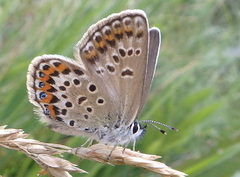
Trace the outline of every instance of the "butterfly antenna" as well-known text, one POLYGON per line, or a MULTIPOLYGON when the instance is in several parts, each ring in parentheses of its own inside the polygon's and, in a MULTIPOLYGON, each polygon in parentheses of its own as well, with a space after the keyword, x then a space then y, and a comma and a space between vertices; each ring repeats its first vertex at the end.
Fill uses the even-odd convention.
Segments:
POLYGON ((148 124, 154 127, 158 130, 163 134, 167 134, 165 130, 163 130, 155 125, 151 123, 148 122, 148 124))
POLYGON ((178 129, 172 127, 164 124, 163 123, 151 120, 142 120, 144 121, 140 121, 138 122, 143 122, 148 124, 154 127, 158 130, 163 134, 166 134, 166 131, 163 130, 155 125, 156 124, 161 125, 170 129, 171 130, 178 131, 178 129))

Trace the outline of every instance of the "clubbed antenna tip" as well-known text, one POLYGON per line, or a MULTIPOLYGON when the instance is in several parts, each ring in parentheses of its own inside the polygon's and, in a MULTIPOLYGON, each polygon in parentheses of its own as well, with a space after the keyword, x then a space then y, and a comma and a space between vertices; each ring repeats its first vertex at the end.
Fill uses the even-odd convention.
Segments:
POLYGON ((179 129, 171 127, 171 130, 175 131, 179 131, 177 130, 179 129))
POLYGON ((167 134, 166 131, 165 131, 161 129, 159 130, 162 134, 166 135, 167 134))

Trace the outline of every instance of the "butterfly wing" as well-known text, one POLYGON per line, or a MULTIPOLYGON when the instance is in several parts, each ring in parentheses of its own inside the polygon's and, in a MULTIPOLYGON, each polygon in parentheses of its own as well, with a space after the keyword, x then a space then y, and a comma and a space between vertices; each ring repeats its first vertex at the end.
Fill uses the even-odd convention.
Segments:
POLYGON ((109 96, 97 82, 94 82, 93 76, 81 65, 77 64, 74 60, 58 55, 45 55, 34 58, 29 66, 27 80, 27 84, 29 99, 37 108, 36 110, 40 115, 43 121, 47 123, 52 130, 69 135, 80 135, 94 138, 93 133, 99 128, 103 129, 112 124, 108 114, 114 108, 109 96), (105 106, 107 100, 109 105, 105 106), (102 116, 100 120, 99 114, 102 116))
POLYGON ((138 112, 138 116, 140 114, 146 102, 149 90, 150 90, 153 78, 156 68, 158 56, 160 48, 161 40, 161 36, 160 32, 158 28, 151 28, 149 32, 149 48, 147 64, 146 74, 143 86, 143 88, 144 86, 142 95, 141 104, 138 112))
POLYGON ((110 96, 110 100, 114 100, 113 102, 115 109, 111 111, 117 112, 117 117, 110 117, 118 122, 115 123, 127 125, 131 124, 136 117, 142 102, 142 95, 144 93, 144 83, 147 66, 148 50, 148 43, 149 31, 147 19, 145 13, 140 10, 127 10, 118 14, 114 14, 90 27, 88 31, 75 47, 75 56, 79 62, 83 64, 90 73, 95 76, 95 80, 97 81, 105 87, 105 92, 108 92, 110 96))

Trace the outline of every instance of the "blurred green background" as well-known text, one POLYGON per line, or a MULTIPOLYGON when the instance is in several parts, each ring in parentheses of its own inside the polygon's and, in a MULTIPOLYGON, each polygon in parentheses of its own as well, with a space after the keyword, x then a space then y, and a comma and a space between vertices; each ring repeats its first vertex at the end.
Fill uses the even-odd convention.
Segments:
MULTIPOLYGON (((80 39, 89 26, 112 13, 131 8, 143 9, 148 16, 150 26, 160 27, 162 34, 162 46, 156 73, 148 102, 140 120, 151 119, 179 128, 178 132, 167 131, 168 135, 163 135, 153 128, 149 127, 145 136, 137 144, 136 149, 142 152, 155 154, 163 156, 161 161, 174 168, 188 174, 192 177, 208 176, 215 177, 240 177, 240 88, 240 0, 209 0, 205 1, 189 0, 124 0, 120 1, 104 0, 88 0, 76 1, 70 0, 60 1, 54 0, 50 1, 44 0, 40 1, 0 0, 0 7, 0 125, 8 125, 8 128, 19 128, 30 134, 30 137, 44 142, 59 143, 73 147, 81 145, 86 139, 75 137, 68 137, 51 131, 41 123, 33 112, 33 106, 28 101, 25 83, 28 65, 35 56, 45 54, 59 54, 73 58, 73 47, 80 39)), ((127 166, 110 166, 76 158, 69 155, 64 155, 65 158, 76 164, 81 168, 89 172, 89 174, 71 174, 75 176, 84 176, 88 177, 105 176, 119 177, 126 176, 154 177, 159 175, 138 168, 127 166)), ((40 167, 30 159, 21 153, 1 148, 0 153, 0 175, 7 177, 33 177, 40 171, 40 167)))

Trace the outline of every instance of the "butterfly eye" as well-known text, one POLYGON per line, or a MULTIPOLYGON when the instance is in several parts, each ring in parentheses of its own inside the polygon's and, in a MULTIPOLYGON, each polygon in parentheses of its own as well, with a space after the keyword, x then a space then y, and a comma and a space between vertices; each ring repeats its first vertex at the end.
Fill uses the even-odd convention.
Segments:
POLYGON ((140 127, 138 123, 136 122, 134 122, 133 129, 132 128, 133 134, 134 134, 138 132, 140 127))

